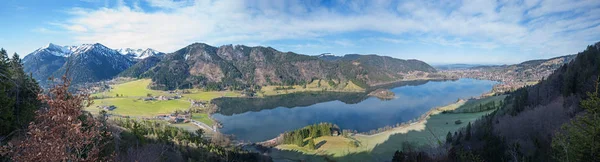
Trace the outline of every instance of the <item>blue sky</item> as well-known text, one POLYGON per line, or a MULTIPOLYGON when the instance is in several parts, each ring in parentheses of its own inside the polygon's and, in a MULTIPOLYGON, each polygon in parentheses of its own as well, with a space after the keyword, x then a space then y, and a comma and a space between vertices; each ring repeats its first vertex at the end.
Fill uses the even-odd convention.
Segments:
POLYGON ((165 52, 172 52, 194 42, 202 42, 217 46, 228 44, 241 44, 253 46, 271 46, 279 50, 312 55, 327 53, 338 55, 353 53, 385 55, 405 59, 420 59, 432 64, 455 63, 473 63, 492 64, 515 63, 531 59, 547 58, 576 53, 583 50, 587 45, 600 41, 600 0, 459 0, 437 1, 424 0, 408 1, 380 0, 287 1, 277 0, 110 0, 4 0, 0 16, 0 47, 24 55, 51 42, 62 45, 73 45, 98 42, 112 48, 152 48, 165 52))

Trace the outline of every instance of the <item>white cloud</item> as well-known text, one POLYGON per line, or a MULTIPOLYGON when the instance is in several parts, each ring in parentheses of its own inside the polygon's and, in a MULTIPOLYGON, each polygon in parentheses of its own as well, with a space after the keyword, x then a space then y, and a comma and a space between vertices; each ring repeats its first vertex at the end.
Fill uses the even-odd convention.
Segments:
MULTIPOLYGON (((541 1, 514 1, 510 0, 494 1, 485 0, 467 1, 412 1, 397 3, 385 0, 377 1, 337 1, 338 7, 328 8, 311 2, 297 1, 264 0, 242 1, 233 0, 197 1, 146 0, 147 4, 159 10, 148 12, 140 8, 137 2, 112 8, 88 9, 75 8, 70 12, 74 17, 59 25, 71 32, 78 43, 101 42, 111 47, 118 48, 126 47, 141 48, 152 47, 169 53, 193 42, 205 42, 211 44, 227 44, 231 43, 258 44, 269 41, 284 39, 310 39, 356 31, 373 31, 387 34, 392 37, 379 37, 367 38, 392 43, 413 42, 393 37, 400 35, 407 34, 416 35, 421 42, 460 47, 465 46, 486 49, 492 49, 502 47, 517 47, 525 51, 536 51, 553 54, 565 54, 580 50, 582 45, 598 40, 598 25, 600 21, 600 1, 594 0, 564 1, 545 0, 541 1), (566 12, 575 12, 580 16, 560 15, 566 12), (548 46, 569 45, 554 49, 548 49, 548 46)), ((327 41, 341 46, 353 46, 358 40, 339 39, 327 41)))

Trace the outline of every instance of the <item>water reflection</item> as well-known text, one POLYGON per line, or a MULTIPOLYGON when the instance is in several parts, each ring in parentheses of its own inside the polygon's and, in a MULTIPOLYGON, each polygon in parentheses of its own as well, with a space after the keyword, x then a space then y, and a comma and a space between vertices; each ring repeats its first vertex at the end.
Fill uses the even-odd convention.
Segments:
POLYGON ((365 93, 305 93, 271 97, 260 99, 220 99, 215 101, 221 108, 220 112, 213 115, 215 119, 219 120, 224 126, 220 131, 227 134, 234 134, 237 139, 254 142, 267 140, 274 137, 283 132, 300 128, 312 124, 322 122, 328 122, 336 124, 345 129, 352 129, 360 132, 367 131, 417 118, 431 108, 445 105, 453 102, 460 98, 467 98, 479 95, 490 90, 495 82, 491 81, 468 79, 462 79, 453 81, 411 82, 402 84, 390 90, 396 94, 396 99, 382 101, 374 97, 367 97, 365 93))

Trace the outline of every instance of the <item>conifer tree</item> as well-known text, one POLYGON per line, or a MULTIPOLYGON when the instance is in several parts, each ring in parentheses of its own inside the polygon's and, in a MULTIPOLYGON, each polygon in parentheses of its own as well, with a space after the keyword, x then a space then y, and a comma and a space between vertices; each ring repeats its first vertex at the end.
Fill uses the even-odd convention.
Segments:
POLYGON ((14 97, 13 112, 15 119, 13 123, 14 126, 20 129, 26 128, 27 124, 32 121, 35 116, 35 112, 41 104, 37 97, 41 90, 36 81, 32 77, 25 74, 23 67, 22 62, 18 54, 16 52, 10 61, 10 70, 12 75, 12 79, 16 86, 13 90, 14 97))
POLYGON ((0 49, 0 136, 6 135, 13 131, 14 127, 12 126, 14 119, 13 106, 14 102, 10 94, 15 84, 12 81, 12 76, 10 72, 10 65, 8 55, 4 49, 0 49))
POLYGON ((452 135, 449 131, 446 137, 446 143, 451 143, 452 141, 452 135))
POLYGON ((310 139, 308 142, 308 148, 312 150, 315 149, 316 146, 315 145, 314 139, 310 139))
POLYGON ((466 131, 465 140, 468 140, 466 141, 470 140, 471 136, 471 122, 469 122, 466 128, 466 131))
POLYGON ((588 98, 580 102, 581 107, 586 110, 586 114, 575 118, 570 122, 562 126, 561 130, 557 132, 551 143, 555 155, 553 156, 559 161, 600 161, 600 98, 598 94, 600 82, 597 82, 595 92, 588 92, 588 98))

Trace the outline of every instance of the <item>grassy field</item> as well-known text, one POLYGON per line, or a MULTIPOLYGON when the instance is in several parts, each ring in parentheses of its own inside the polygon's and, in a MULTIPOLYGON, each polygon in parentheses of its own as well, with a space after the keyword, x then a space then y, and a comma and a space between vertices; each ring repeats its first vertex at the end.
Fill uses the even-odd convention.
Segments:
POLYGON ((458 112, 473 111, 477 109, 480 105, 484 105, 489 103, 491 102, 495 102, 496 105, 500 105, 501 102, 505 99, 507 95, 500 95, 496 96, 492 96, 480 99, 475 100, 471 100, 467 101, 464 105, 454 111, 454 112, 458 112))
POLYGON ((212 119, 210 119, 207 113, 193 113, 192 115, 192 119, 198 121, 199 121, 208 125, 211 126, 215 123, 214 122, 212 119))
POLYGON ((292 86, 294 89, 277 90, 277 88, 287 88, 291 86, 263 86, 258 94, 261 96, 269 96, 285 94, 293 93, 297 92, 318 91, 324 91, 347 92, 362 92, 366 90, 362 88, 350 81, 341 83, 338 83, 334 81, 335 85, 331 86, 328 81, 324 80, 315 80, 305 86, 299 85, 292 86))
POLYGON ((134 98, 109 98, 105 99, 100 99, 94 100, 94 104, 86 109, 91 112, 95 110, 96 112, 100 110, 95 107, 101 105, 115 105, 117 108, 109 113, 127 116, 150 117, 153 117, 159 114, 169 114, 176 110, 186 110, 190 107, 190 103, 184 100, 153 101, 145 101, 134 98))
POLYGON ((404 142, 408 142, 417 146, 434 146, 441 142, 443 143, 448 132, 454 132, 461 128, 466 126, 468 122, 473 122, 482 116, 493 111, 489 111, 476 113, 466 113, 440 114, 444 110, 451 110, 459 108, 465 105, 466 101, 461 101, 432 111, 432 115, 425 121, 414 123, 408 126, 396 128, 373 135, 355 135, 348 138, 341 136, 333 137, 332 136, 315 138, 315 142, 319 148, 312 150, 294 145, 279 145, 271 154, 274 159, 302 160, 313 161, 327 161, 324 157, 331 160, 342 161, 385 161, 390 160, 393 152, 401 148, 404 142), (355 141, 359 143, 358 147, 351 145, 350 141, 355 141), (463 124, 454 124, 455 120, 462 120, 463 124))
MULTIPOLYGON (((209 101, 215 98, 222 97, 237 97, 241 95, 239 92, 231 91, 208 91, 208 92, 195 89, 189 90, 190 94, 182 94, 182 99, 159 101, 146 101, 140 100, 150 94, 153 96, 174 96, 166 91, 151 90, 147 87, 151 83, 151 79, 141 79, 110 86, 113 88, 110 91, 94 94, 92 96, 100 97, 104 96, 113 98, 94 99, 94 104, 85 109, 95 114, 101 110, 95 106, 112 105, 118 107, 114 110, 109 112, 110 113, 126 116, 139 117, 153 117, 159 114, 168 114, 178 110, 188 110, 190 106, 189 99, 205 101, 209 101), (123 97, 114 97, 118 94, 123 97)), ((214 121, 211 120, 206 113, 193 114, 198 117, 195 119, 208 125, 214 124, 214 121)), ((189 125, 185 125, 185 127, 189 127, 189 125)))

